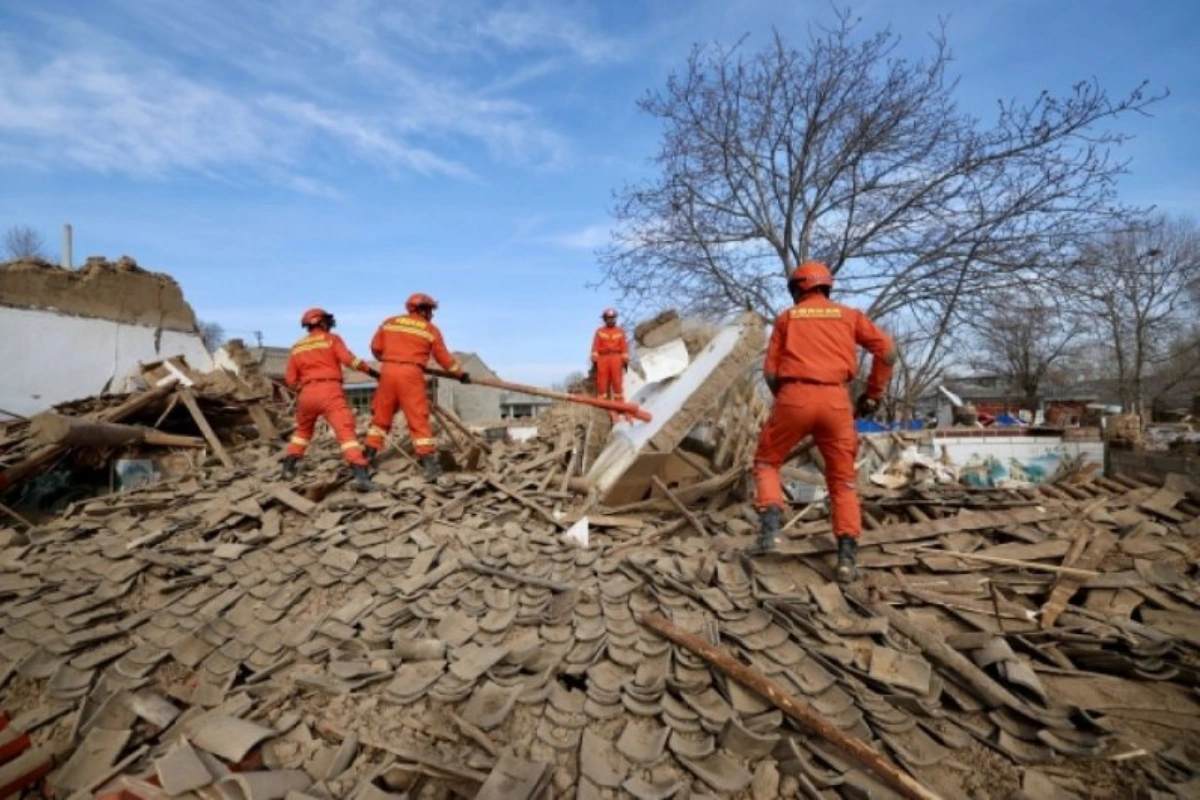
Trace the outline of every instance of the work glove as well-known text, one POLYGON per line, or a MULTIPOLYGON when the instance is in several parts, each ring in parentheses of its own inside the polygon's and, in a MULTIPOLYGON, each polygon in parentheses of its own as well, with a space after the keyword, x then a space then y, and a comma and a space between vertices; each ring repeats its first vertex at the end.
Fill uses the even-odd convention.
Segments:
POLYGON ((466 384, 471 384, 471 378, 468 372, 463 372, 458 375, 458 379, 461 383, 466 384))
POLYGON ((764 378, 769 390, 773 397, 777 395, 780 387, 780 383, 777 375, 768 373, 764 373, 764 378))
POLYGON ((367 373, 372 379, 379 380, 381 377, 381 372, 376 368, 372 367, 368 367, 367 373))
POLYGON ((860 395, 857 399, 855 407, 855 414, 856 418, 864 418, 872 416, 878 409, 880 405, 880 400, 868 397, 865 393, 860 395))
POLYGON ((597 377, 598 367, 597 363, 593 361, 591 364, 588 375, 588 379, 594 382, 597 377))
POLYGON ((623 365, 623 373, 627 373, 629 370, 630 366, 628 362, 624 362, 623 365))

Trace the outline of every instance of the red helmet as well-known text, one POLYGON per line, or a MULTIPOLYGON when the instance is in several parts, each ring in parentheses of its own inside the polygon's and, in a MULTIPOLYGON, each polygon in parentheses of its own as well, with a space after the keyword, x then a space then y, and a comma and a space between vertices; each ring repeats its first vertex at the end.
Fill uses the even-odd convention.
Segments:
POLYGON ((802 294, 821 287, 833 287, 833 275, 825 264, 817 261, 806 261, 797 267, 791 274, 788 281, 788 290, 794 294, 802 294))
POLYGON ((616 310, 612 307, 604 309, 601 315, 602 319, 613 318, 617 318, 618 314, 616 310))
POLYGON ((406 309, 409 313, 413 313, 420 309, 428 309, 432 310, 438 307, 437 301, 429 295, 422 293, 415 293, 410 296, 406 302, 406 309))
POLYGON ((304 312, 301 319, 301 323, 302 327, 308 327, 317 326, 327 319, 332 322, 334 316, 320 307, 312 308, 304 312))

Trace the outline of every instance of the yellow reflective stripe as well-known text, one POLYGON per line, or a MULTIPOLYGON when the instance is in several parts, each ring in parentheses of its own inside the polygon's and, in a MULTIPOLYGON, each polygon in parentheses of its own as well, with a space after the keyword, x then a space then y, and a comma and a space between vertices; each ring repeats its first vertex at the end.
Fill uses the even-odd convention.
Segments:
POLYGON ((361 448, 361 444, 356 440, 350 440, 340 444, 340 448, 344 450, 356 448, 361 448))
POLYGON ((387 432, 385 429, 373 425, 368 428, 368 436, 377 436, 381 437, 386 436, 387 432))
POLYGON ((436 438, 412 438, 414 445, 429 445, 436 444, 436 438))
POLYGON ((429 323, 422 319, 416 319, 404 316, 390 318, 385 324, 397 327, 401 327, 421 329, 428 329, 429 323))
POLYGON ((297 354, 314 350, 323 349, 328 349, 332 347, 332 343, 329 339, 320 338, 318 339, 304 339, 294 345, 291 349, 291 354, 297 354))
POLYGON ((431 342, 434 340, 433 334, 426 330, 421 330, 408 327, 403 327, 395 325, 384 325, 383 328, 386 332, 393 332, 413 335, 431 342))
POLYGON ((310 440, 294 436, 290 440, 291 444, 299 446, 304 446, 310 443, 310 440))
POLYGON ((794 319, 837 319, 842 317, 842 310, 837 308, 813 307, 793 307, 789 312, 789 318, 794 319))

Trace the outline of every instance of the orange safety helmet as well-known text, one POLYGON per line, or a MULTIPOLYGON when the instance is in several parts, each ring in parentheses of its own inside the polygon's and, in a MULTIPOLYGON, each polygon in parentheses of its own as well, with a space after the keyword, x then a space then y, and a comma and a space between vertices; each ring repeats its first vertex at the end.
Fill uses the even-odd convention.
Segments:
POLYGON ((316 307, 305 311, 301 319, 301 326, 306 328, 320 325, 323 321, 328 320, 330 329, 334 323, 334 319, 333 315, 320 307, 316 307))
POLYGON ((427 308, 432 310, 438 307, 437 301, 429 295, 422 293, 415 293, 410 296, 406 302, 406 310, 410 313, 414 313, 420 309, 427 308))
POLYGON ((826 265, 817 261, 806 261, 797 267, 791 274, 788 281, 788 290, 794 296, 814 290, 820 287, 833 287, 833 275, 826 265))
POLYGON ((617 318, 618 314, 616 310, 610 307, 603 310, 601 317, 602 319, 613 318, 617 318))

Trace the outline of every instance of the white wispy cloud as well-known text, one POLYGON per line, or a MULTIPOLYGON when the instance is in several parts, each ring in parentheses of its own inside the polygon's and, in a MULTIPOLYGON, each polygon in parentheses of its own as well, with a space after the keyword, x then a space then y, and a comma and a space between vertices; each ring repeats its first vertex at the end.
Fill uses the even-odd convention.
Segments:
POLYGON ((582 63, 592 64, 621 59, 628 55, 628 46, 622 39, 605 34, 594 19, 595 6, 563 0, 518 0, 514 2, 496 2, 492 0, 470 0, 451 3, 426 0, 389 8, 378 15, 379 22, 408 45, 427 53, 473 53, 486 58, 499 47, 507 53, 556 52, 582 63))
POLYGON ((270 158, 270 125, 240 100, 219 89, 197 83, 158 63, 141 63, 135 70, 122 56, 90 52, 57 54, 41 64, 20 58, 11 38, 0 39, 0 104, 0 131, 7 149, 38 162, 60 161, 103 172, 117 171, 152 177, 168 169, 205 170, 214 167, 270 158))
POLYGON ((523 89, 565 71, 600 64, 626 56, 619 40, 596 33, 579 7, 546 1, 393 4, 372 0, 331 4, 314 0, 244 4, 150 4, 128 0, 109 0, 89 7, 90 13, 66 15, 32 5, 5 11, 19 25, 0 35, 0 160, 48 169, 61 165, 148 178, 189 171, 241 181, 259 179, 318 196, 337 197, 340 189, 313 154, 334 151, 393 171, 472 179, 481 158, 553 170, 569 160, 569 140, 549 122, 540 98, 523 89))
POLYGON ((594 224, 572 231, 541 237, 540 241, 570 249, 592 251, 608 243, 610 239, 611 226, 607 224, 594 224))

